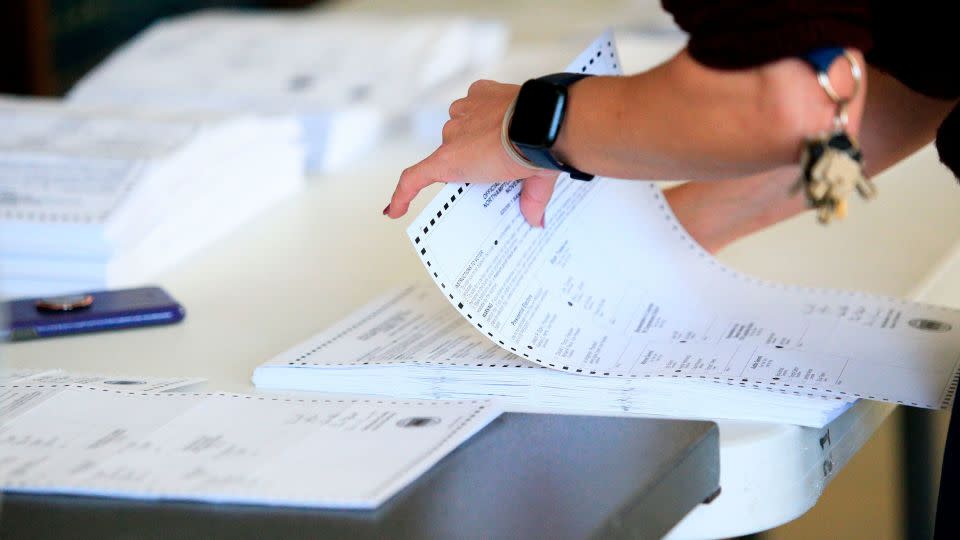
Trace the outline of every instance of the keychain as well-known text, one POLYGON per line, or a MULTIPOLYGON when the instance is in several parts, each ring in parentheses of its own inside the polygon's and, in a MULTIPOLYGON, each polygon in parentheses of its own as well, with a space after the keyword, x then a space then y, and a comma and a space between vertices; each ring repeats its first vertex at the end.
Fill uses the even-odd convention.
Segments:
POLYGON ((817 70, 817 81, 836 106, 832 131, 804 140, 800 161, 801 175, 792 192, 803 189, 809 205, 817 210, 817 219, 822 224, 828 224, 832 219, 845 217, 847 210, 847 197, 856 191, 865 199, 872 199, 876 194, 876 188, 865 175, 863 155, 856 141, 847 131, 847 105, 855 98, 861 87, 862 72, 855 57, 843 49, 830 48, 818 50, 804 58, 817 70), (833 88, 828 75, 829 66, 838 56, 843 56, 850 63, 854 86, 851 96, 841 98, 833 88))

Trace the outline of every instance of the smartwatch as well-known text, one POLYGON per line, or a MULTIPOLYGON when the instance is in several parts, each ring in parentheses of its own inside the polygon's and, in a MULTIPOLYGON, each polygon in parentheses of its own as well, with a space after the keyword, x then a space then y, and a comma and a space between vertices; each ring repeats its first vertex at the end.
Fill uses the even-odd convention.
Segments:
POLYGON ((559 161, 551 150, 559 135, 564 119, 568 97, 568 89, 573 83, 591 75, 580 73, 556 73, 527 81, 522 85, 514 105, 507 132, 509 140, 520 155, 536 167, 567 172, 574 179, 588 181, 595 177, 559 161))

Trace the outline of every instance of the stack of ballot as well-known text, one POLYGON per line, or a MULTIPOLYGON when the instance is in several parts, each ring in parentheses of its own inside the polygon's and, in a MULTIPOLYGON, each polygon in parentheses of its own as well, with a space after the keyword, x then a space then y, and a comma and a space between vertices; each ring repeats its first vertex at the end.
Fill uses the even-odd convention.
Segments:
POLYGON ((455 16, 402 17, 366 16, 307 11, 298 13, 207 11, 157 23, 117 52, 73 88, 68 99, 83 104, 148 106, 156 108, 296 114, 301 120, 308 151, 308 170, 317 172, 337 169, 370 152, 392 120, 405 116, 414 102, 448 80, 473 73, 501 58, 508 36, 502 23, 455 16))
POLYGON ((256 368, 252 381, 261 388, 341 392, 399 396, 407 398, 453 399, 495 398, 511 411, 616 415, 650 415, 689 418, 743 419, 821 427, 849 408, 854 399, 824 399, 697 380, 680 378, 588 377, 537 365, 490 342, 428 285, 416 284, 379 297, 325 330, 256 368))
POLYGON ((38 100, 1 99, 0 108, 0 218, 0 292, 7 297, 50 294, 138 284, 152 278, 302 187, 304 179, 302 164, 304 157, 298 121, 289 117, 227 117, 220 115, 165 115, 79 107, 38 100))

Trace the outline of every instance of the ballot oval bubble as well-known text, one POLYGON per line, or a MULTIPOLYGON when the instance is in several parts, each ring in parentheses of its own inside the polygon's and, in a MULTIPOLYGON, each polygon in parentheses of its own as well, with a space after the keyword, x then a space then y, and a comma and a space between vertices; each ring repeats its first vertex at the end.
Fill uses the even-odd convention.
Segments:
POLYGON ((952 326, 948 323, 930 319, 916 318, 908 321, 909 326, 921 330, 937 332, 946 332, 951 330, 952 326))
POLYGON ((425 427, 438 424, 440 423, 440 418, 434 417, 408 417, 398 421, 396 425, 402 428, 412 428, 425 427))

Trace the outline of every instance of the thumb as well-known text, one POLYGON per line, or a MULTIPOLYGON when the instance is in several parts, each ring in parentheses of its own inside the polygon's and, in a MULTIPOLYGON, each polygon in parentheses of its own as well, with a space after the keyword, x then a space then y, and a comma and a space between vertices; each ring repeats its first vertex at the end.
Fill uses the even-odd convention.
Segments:
POLYGON ((545 210, 554 190, 558 174, 551 171, 544 174, 538 174, 525 179, 522 184, 520 200, 520 211, 530 226, 541 228, 545 226, 544 218, 545 210))

